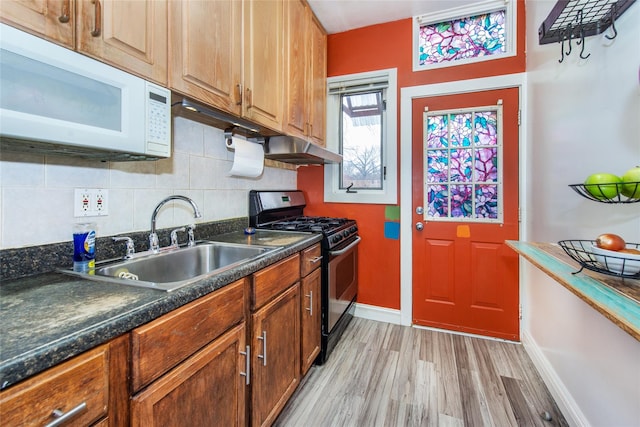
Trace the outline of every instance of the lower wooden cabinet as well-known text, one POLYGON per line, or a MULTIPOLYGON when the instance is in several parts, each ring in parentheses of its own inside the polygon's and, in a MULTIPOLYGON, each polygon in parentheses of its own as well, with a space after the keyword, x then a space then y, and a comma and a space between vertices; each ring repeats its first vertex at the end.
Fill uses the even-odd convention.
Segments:
POLYGON ((271 426, 300 382, 301 374, 309 369, 319 351, 320 333, 320 293, 319 244, 299 254, 295 254, 183 306, 104 344, 0 392, 0 424, 10 426, 41 426, 54 421, 57 416, 72 411, 76 413, 64 426, 137 427, 170 426, 271 426))
POLYGON ((321 270, 318 268, 301 280, 301 304, 300 308, 301 326, 301 375, 304 376, 310 368, 320 352, 321 338, 321 270))
POLYGON ((252 314, 252 358, 251 367, 252 375, 251 426, 268 426, 272 424, 298 385, 300 376, 299 284, 297 283, 252 314))
POLYGON ((64 426, 86 426, 96 423, 107 426, 121 426, 128 425, 128 387, 127 382, 128 336, 122 336, 49 369, 0 393, 0 421, 3 426, 43 426, 63 416, 69 417, 64 426))
POLYGON ((245 324, 243 323, 228 331, 135 396, 131 402, 132 426, 148 427, 157 426, 241 426, 245 426, 246 368, 245 324))

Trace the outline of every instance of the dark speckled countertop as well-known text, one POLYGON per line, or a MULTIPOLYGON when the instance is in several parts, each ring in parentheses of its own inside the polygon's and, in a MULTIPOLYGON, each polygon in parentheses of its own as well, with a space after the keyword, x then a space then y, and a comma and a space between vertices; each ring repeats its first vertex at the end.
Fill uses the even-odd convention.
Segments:
POLYGON ((86 280, 58 273, 47 273, 3 282, 0 288, 0 390, 7 387, 133 329, 198 298, 304 249, 322 239, 320 234, 258 230, 255 235, 245 235, 242 231, 212 236, 209 240, 283 247, 264 257, 171 292, 167 292, 144 288, 86 280))

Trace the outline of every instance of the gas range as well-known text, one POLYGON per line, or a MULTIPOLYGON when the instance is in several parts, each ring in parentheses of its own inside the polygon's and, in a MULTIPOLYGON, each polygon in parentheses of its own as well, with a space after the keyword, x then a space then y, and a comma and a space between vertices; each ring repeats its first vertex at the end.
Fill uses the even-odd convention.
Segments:
POLYGON ((251 190, 250 195, 250 210, 249 214, 250 224, 253 228, 287 231, 309 232, 322 233, 324 237, 322 246, 327 249, 332 249, 346 242, 354 239, 359 234, 356 222, 350 219, 319 216, 305 216, 303 211, 306 205, 303 192, 295 191, 259 191, 251 190))
POLYGON ((251 190, 249 196, 249 214, 250 226, 259 229, 286 231, 322 233, 321 292, 321 340, 320 353, 314 363, 322 364, 326 361, 354 314, 358 285, 358 250, 361 239, 356 222, 350 219, 315 216, 305 216, 303 211, 306 205, 304 194, 300 191, 261 191, 251 190))

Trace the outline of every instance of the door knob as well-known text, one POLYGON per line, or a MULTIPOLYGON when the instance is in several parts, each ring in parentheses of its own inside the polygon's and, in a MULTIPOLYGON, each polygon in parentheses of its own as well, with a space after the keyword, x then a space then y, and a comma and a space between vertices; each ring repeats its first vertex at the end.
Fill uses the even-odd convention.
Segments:
POLYGON ((415 225, 416 230, 421 231, 423 230, 424 226, 422 222, 417 222, 415 225))

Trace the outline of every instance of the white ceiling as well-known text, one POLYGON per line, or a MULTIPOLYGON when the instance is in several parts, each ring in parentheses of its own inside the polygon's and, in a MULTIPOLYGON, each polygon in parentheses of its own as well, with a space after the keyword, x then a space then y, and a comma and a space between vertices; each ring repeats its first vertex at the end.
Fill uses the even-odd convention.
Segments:
POLYGON ((308 0, 309 4, 317 17, 329 34, 337 33, 353 29, 381 23, 394 21, 428 13, 432 13, 476 3, 482 0, 308 0))

